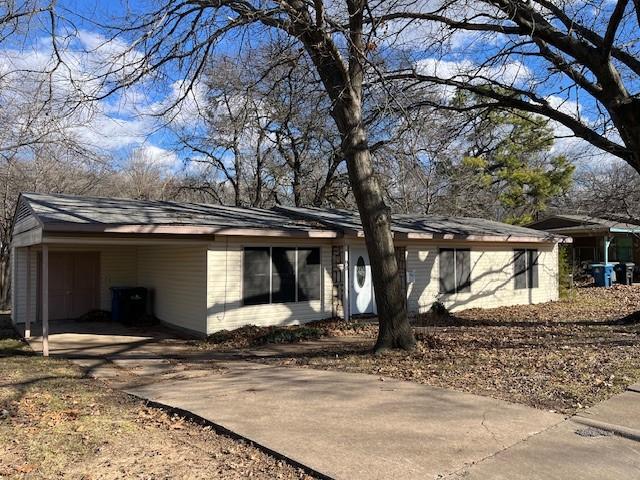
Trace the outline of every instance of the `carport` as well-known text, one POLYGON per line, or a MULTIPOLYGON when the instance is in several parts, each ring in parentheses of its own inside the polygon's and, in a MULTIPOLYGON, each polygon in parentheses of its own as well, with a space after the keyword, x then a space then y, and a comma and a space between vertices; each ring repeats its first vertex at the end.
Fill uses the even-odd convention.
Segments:
POLYGON ((41 327, 43 356, 49 356, 49 337, 51 322, 55 322, 57 332, 72 319, 76 319, 90 312, 111 310, 111 286, 144 286, 152 293, 148 309, 163 322, 185 333, 197 333, 206 318, 206 259, 207 245, 213 238, 212 228, 193 225, 175 225, 175 219, 161 216, 162 210, 158 209, 159 218, 139 219, 131 211, 131 217, 122 215, 122 207, 110 205, 110 199, 95 199, 91 210, 74 205, 75 197, 69 197, 70 209, 59 209, 60 198, 55 203, 49 202, 46 195, 26 194, 20 198, 14 219, 11 248, 12 267, 12 317, 14 324, 24 324, 24 337, 30 339, 34 322, 41 327), (148 224, 134 223, 142 219, 148 224))

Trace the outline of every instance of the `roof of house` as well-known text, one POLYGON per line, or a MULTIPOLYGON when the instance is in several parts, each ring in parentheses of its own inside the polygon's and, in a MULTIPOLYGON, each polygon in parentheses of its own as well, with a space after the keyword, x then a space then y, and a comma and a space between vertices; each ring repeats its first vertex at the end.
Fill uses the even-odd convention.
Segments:
MULTIPOLYGON (((21 195, 16 215, 18 220, 21 211, 34 215, 44 231, 55 232, 157 233, 167 233, 263 236, 272 235, 292 235, 329 238, 344 235, 363 236, 359 215, 355 212, 333 209, 284 207, 280 206, 269 209, 230 207, 210 204, 77 196, 61 194, 46 194, 26 193, 21 195)), ((394 215, 392 229, 396 238, 419 239, 460 239, 464 240, 525 242, 532 241, 561 241, 561 237, 537 230, 477 218, 411 215, 394 215)))
MULTIPOLYGON (((199 229, 182 230, 186 233, 221 233, 238 229, 253 229, 298 232, 324 231, 330 230, 312 221, 296 220, 275 210, 233 207, 200 203, 194 203, 80 196, 61 194, 49 194, 23 193, 21 199, 26 201, 32 212, 43 225, 46 230, 70 230, 91 231, 102 230, 108 227, 144 226, 203 227, 199 229)), ((119 228, 122 232, 133 229, 119 228)))
MULTIPOLYGON (((467 238, 474 237, 478 239, 491 238, 515 239, 520 238, 550 239, 548 233, 527 228, 484 219, 469 217, 449 217, 436 215, 396 214, 392 216, 392 229, 395 233, 408 238, 467 238)), ((291 214, 297 218, 312 219, 329 227, 348 231, 362 235, 362 226, 358 213, 339 209, 284 207, 279 206, 274 209, 291 214)))
POLYGON ((541 220, 529 224, 528 227, 548 232, 568 235, 575 234, 629 233, 640 233, 640 221, 636 220, 624 215, 618 214, 608 214, 597 217, 588 215, 556 214, 547 217, 541 220))

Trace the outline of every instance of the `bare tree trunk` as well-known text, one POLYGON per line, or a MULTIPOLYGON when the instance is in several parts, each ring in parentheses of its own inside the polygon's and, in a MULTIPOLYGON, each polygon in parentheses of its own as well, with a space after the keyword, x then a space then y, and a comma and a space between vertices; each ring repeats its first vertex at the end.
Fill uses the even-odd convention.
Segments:
POLYGON ((345 109, 341 115, 335 112, 341 130, 348 132, 343 143, 350 181, 359 211, 371 264, 379 319, 379 334, 374 348, 377 353, 393 348, 412 350, 415 346, 415 339, 407 318, 406 292, 403 286, 396 258, 392 232, 390 211, 384 201, 382 191, 375 176, 365 130, 361 120, 360 107, 353 109, 345 109))
POLYGON ((11 263, 9 255, 2 255, 2 257, 0 260, 0 308, 5 309, 5 310, 9 308, 11 301, 11 278, 9 270, 10 270, 10 263, 11 263))
POLYGON ((628 148, 630 153, 630 158, 625 160, 640 174, 640 99, 634 98, 630 99, 626 99, 609 108, 611 113, 611 117, 619 131, 621 137, 628 148))
MULTIPOLYGON (((371 264, 374 288, 378 310, 379 333, 374 349, 377 354, 394 347, 409 350, 415 348, 415 338, 407 318, 406 293, 401 280, 394 247, 390 212, 384 201, 383 193, 374 172, 366 130, 362 117, 363 107, 363 88, 365 59, 364 54, 363 23, 365 4, 364 0, 348 0, 350 41, 349 50, 350 56, 345 72, 339 59, 320 55, 311 48, 310 54, 327 89, 335 104, 332 114, 341 136, 350 182, 359 211, 371 264), (336 81, 342 74, 344 82, 336 81)), ((302 39, 307 45, 310 39, 302 39)))
POLYGON ((296 157, 293 167, 293 183, 292 187, 294 196, 294 203, 296 207, 301 207, 303 202, 302 203, 301 189, 302 191, 301 180, 301 172, 302 166, 301 162, 297 156, 296 157))

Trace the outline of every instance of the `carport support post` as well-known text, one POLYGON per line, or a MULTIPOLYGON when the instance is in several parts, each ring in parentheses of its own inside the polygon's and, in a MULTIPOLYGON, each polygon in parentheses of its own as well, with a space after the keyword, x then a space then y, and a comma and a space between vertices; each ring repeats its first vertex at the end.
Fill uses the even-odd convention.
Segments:
POLYGON ((27 272, 26 279, 26 308, 25 325, 25 329, 24 338, 28 340, 31 336, 31 330, 30 323, 32 311, 31 273, 31 247, 27 247, 27 255, 26 268, 27 272))
POLYGON ((43 244, 42 249, 42 292, 41 296, 42 300, 42 305, 41 309, 42 315, 42 350, 43 356, 48 357, 49 355, 49 346, 48 342, 49 326, 49 268, 49 254, 48 245, 43 244))
POLYGON ((605 236, 604 239, 604 263, 607 264, 609 259, 608 256, 609 249, 611 241, 611 237, 609 236, 605 236))

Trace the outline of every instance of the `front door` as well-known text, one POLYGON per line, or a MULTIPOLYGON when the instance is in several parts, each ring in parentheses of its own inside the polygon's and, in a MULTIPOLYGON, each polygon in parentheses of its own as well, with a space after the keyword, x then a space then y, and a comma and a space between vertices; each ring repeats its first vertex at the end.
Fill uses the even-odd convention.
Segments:
POLYGON ((99 307, 99 254, 95 252, 51 252, 49 256, 49 316, 51 320, 76 318, 99 307))
POLYGON ((349 255, 351 292, 350 299, 350 309, 352 315, 363 314, 370 314, 374 313, 374 296, 371 269, 369 258, 366 248, 351 248, 349 255))

